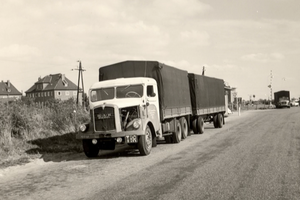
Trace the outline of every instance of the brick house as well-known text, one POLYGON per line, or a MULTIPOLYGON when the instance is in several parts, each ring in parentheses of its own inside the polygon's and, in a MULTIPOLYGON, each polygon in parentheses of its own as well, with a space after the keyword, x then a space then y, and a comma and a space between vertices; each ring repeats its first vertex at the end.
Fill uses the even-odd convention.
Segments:
MULTIPOLYGON (((71 81, 63 74, 57 73, 59 74, 52 74, 48 75, 43 78, 39 78, 37 82, 25 92, 27 97, 35 98, 36 103, 37 102, 46 102, 47 100, 54 99, 67 100, 71 98, 77 99, 77 85, 76 85, 71 81)), ((82 96, 80 93, 79 98, 79 102, 81 105, 82 101, 82 96)))
POLYGON ((0 83, 0 101, 2 102, 13 101, 21 98, 22 97, 22 93, 17 90, 9 80, 6 82, 3 81, 3 79, 0 83))

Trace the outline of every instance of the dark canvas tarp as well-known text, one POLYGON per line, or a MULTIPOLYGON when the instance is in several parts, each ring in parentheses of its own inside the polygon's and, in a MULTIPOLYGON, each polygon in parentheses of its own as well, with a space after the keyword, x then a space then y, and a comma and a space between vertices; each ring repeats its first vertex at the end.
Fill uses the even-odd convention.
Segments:
POLYGON ((282 90, 274 93, 274 101, 276 105, 278 103, 280 99, 283 99, 290 100, 290 92, 286 90, 282 90))
POLYGON ((193 113, 197 113, 197 110, 202 109, 207 109, 223 107, 225 108, 225 98, 224 81, 221 79, 214 78, 201 75, 200 75, 189 73, 188 78, 189 76, 189 80, 192 105, 193 113))
POLYGON ((187 112, 191 112, 191 103, 189 89, 188 75, 187 71, 182 70, 160 63, 156 61, 126 61, 102 67, 99 70, 99 81, 101 81, 119 78, 140 77, 146 77, 153 78, 157 81, 161 113, 161 118, 164 119, 168 116, 173 115, 169 112, 176 112, 176 114, 180 114, 181 110, 190 110, 187 112))

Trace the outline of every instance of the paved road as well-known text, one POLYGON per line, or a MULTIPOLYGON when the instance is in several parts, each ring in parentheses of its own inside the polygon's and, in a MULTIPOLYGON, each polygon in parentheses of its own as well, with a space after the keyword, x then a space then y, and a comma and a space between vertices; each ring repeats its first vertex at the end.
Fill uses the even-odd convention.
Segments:
POLYGON ((203 135, 192 135, 179 144, 159 144, 147 157, 139 157, 135 151, 128 151, 118 154, 108 154, 102 153, 98 159, 86 159, 83 154, 44 155, 44 160, 38 160, 22 167, 13 167, 9 169, 0 171, 0 199, 122 199, 228 199, 286 199, 291 200, 300 198, 300 108, 248 111, 239 116, 235 113, 227 118, 227 124, 221 129, 214 129, 211 125, 207 125, 203 135))

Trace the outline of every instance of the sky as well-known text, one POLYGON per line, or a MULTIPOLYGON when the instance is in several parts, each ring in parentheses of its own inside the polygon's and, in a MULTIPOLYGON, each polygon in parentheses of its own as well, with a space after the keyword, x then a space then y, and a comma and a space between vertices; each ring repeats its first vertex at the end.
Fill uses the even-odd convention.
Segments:
POLYGON ((193 73, 200 74, 205 66, 205 75, 222 79, 232 88, 236 88, 237 96, 247 100, 254 95, 256 99, 270 99, 272 93, 281 90, 290 90, 291 97, 300 98, 300 69, 299 65, 300 57, 300 22, 300 0, 139 0, 91 0, 87 1, 77 0, 59 0, 51 1, 29 0, 1 0, 0 15, 1 30, 0 35, 0 80, 9 81, 21 92, 27 91, 39 78, 52 74, 61 73, 77 85, 79 71, 71 69, 77 69, 79 59, 84 69, 83 75, 85 92, 93 83, 98 81, 98 69, 103 66, 127 60, 148 60, 157 61, 193 73))

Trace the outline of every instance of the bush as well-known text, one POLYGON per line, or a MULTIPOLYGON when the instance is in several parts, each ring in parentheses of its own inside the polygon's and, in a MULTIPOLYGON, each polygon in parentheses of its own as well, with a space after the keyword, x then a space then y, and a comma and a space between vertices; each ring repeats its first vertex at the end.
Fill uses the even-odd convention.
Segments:
POLYGON ((76 125, 85 122, 89 119, 89 113, 81 107, 77 107, 74 100, 70 99, 66 101, 54 100, 48 102, 43 105, 34 103, 33 99, 27 98, 23 98, 20 100, 9 103, 0 103, 0 154, 15 149, 20 148, 13 145, 12 138, 18 138, 26 142, 27 141, 68 133, 75 132, 76 125))

